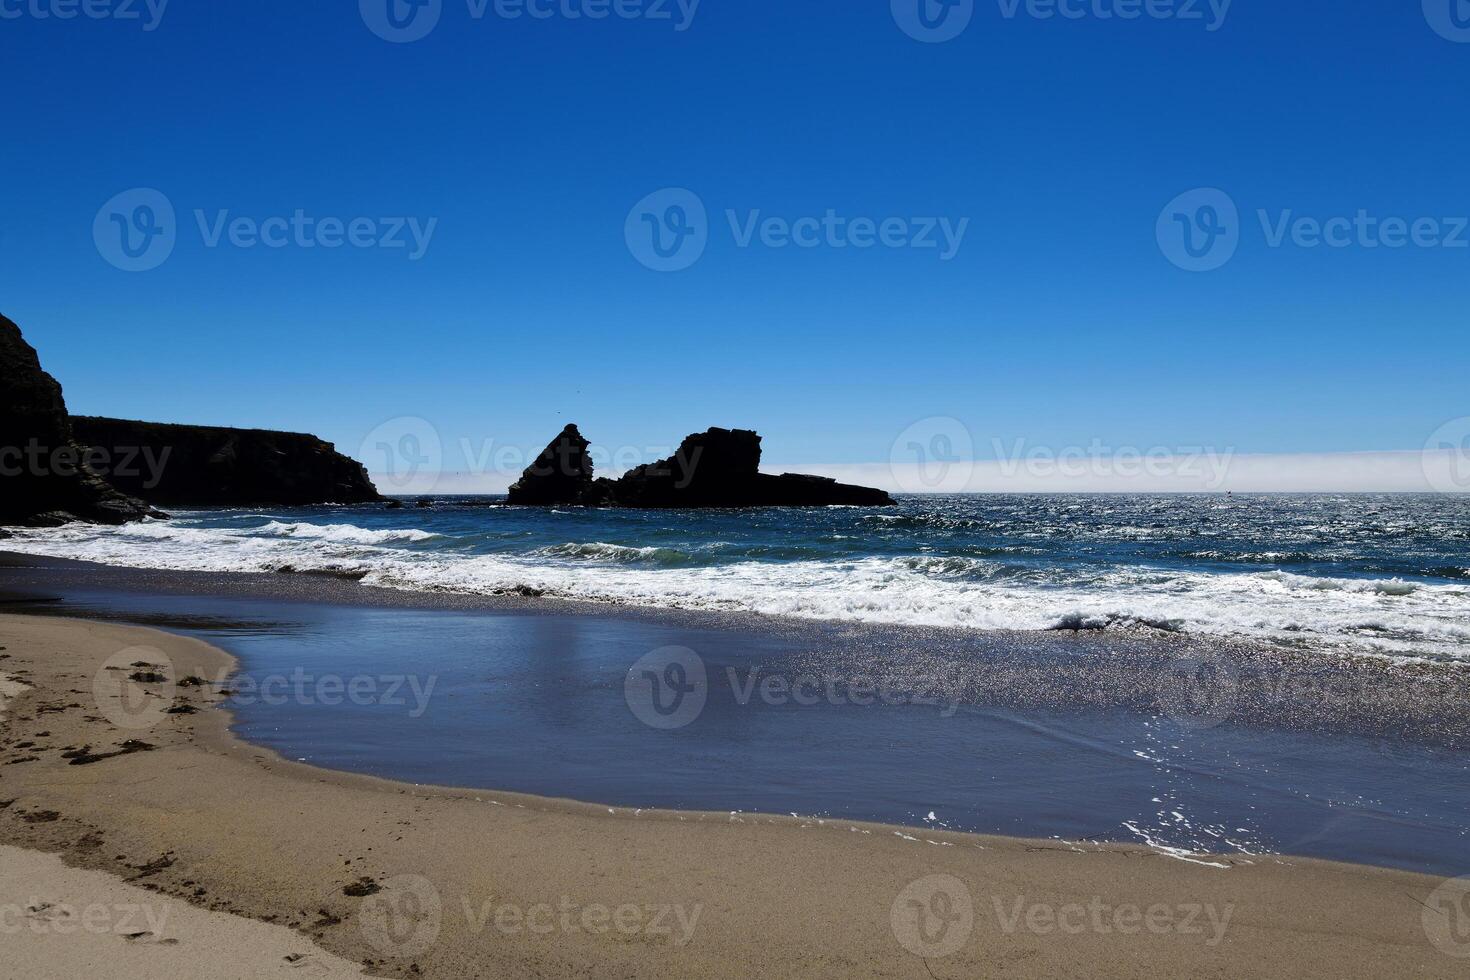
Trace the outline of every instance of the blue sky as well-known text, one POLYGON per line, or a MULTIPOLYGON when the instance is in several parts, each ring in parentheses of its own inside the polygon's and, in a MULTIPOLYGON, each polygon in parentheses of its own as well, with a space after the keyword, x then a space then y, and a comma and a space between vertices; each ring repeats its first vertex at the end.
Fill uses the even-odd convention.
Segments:
MULTIPOLYGON (((660 447, 713 424, 759 428, 774 465, 881 463, 904 429, 930 416, 958 418, 987 457, 993 438, 1049 446, 1210 446, 1257 454, 1419 449, 1444 421, 1468 415, 1470 247, 1272 244, 1258 216, 1430 220, 1421 239, 1456 240, 1455 217, 1470 215, 1464 96, 1470 77, 1470 46, 1436 32, 1434 3, 1234 2, 1155 1, 1161 11, 1187 7, 1201 19, 1112 16, 1130 0, 1073 0, 1075 18, 1033 16, 1049 8, 980 0, 958 37, 927 44, 906 34, 888 0, 776 3, 667 0, 669 17, 568 18, 587 0, 538 0, 553 17, 473 16, 478 0, 443 0, 436 27, 420 40, 392 44, 369 29, 375 4, 170 1, 157 18, 138 0, 139 20, 48 17, 56 0, 0 0, 7 143, 0 193, 0 309, 25 328, 77 412, 315 431, 353 454, 374 427, 401 415, 429 419, 443 443, 445 469, 462 469, 461 444, 540 446, 569 419, 603 446, 660 447), (952 258, 933 248, 740 245, 751 220, 820 218, 831 212, 843 221, 898 219, 911 237, 932 218, 967 224, 952 258), (221 220, 289 218, 299 211, 312 221, 370 219, 374 241, 403 217, 434 225, 426 248, 239 246, 206 233, 221 220), (173 250, 156 269, 129 273, 110 264, 93 234, 100 208, 131 188, 156 188, 176 211, 173 250), (1238 209, 1233 257, 1212 272, 1188 272, 1170 261, 1157 233, 1164 205, 1193 188, 1219 188, 1238 209), (706 210, 707 247, 689 267, 666 273, 644 267, 625 233, 634 204, 665 188, 687 188, 706 210)), ((1204 219, 1190 197, 1179 208, 1185 223, 1204 219)), ((643 15, 655 0, 618 0, 643 15)))

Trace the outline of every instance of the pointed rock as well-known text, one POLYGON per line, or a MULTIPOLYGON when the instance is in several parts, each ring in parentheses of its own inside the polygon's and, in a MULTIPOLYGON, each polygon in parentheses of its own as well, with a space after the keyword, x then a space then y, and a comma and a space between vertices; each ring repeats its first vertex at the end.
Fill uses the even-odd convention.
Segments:
POLYGON ((581 503, 593 484, 593 465, 588 452, 589 443, 580 433, 576 425, 569 424, 523 473, 519 481, 509 488, 508 503, 516 505, 547 506, 581 503))

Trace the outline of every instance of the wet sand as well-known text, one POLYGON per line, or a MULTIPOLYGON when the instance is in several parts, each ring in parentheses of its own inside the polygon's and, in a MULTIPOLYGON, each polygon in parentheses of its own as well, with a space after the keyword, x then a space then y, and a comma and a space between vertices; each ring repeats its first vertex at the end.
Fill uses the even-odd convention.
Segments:
POLYGON ((389 976, 1058 976, 1458 976, 1464 965, 1425 910, 1441 880, 1411 873, 1317 861, 1181 861, 1138 847, 1022 840, 903 829, 844 821, 625 810, 507 794, 413 786, 310 768, 233 738, 218 690, 176 684, 229 669, 229 655, 199 641, 138 628, 54 618, 0 616, 0 677, 27 687, 9 700, 0 749, 0 842, 59 854, 73 867, 110 872, 156 894, 294 929, 333 954, 389 976))

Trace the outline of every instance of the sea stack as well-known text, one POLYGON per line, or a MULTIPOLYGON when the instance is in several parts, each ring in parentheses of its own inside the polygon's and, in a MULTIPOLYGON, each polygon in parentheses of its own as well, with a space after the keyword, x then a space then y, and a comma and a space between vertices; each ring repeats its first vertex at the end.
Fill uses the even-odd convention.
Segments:
POLYGON ((525 470, 518 482, 509 488, 508 502, 515 505, 548 506, 580 503, 593 485, 593 465, 587 451, 590 443, 580 434, 576 424, 569 424, 540 454, 530 467, 525 470))
POLYGON ((599 506, 656 509, 824 506, 892 506, 895 502, 886 491, 840 483, 828 478, 793 474, 773 475, 759 473, 762 437, 753 431, 715 428, 686 437, 673 457, 633 469, 618 479, 595 479, 585 440, 575 426, 569 426, 543 452, 510 491, 509 504, 543 506, 577 504, 599 506))

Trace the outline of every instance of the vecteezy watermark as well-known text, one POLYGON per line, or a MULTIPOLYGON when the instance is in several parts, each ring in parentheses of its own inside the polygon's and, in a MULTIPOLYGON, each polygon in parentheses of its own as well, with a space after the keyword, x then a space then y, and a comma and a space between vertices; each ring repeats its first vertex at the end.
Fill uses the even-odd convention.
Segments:
MULTIPOLYGON (((448 442, 434 423, 420 416, 401 416, 382 422, 362 438, 355 457, 366 465, 375 483, 390 494, 434 493, 445 479, 449 457, 458 452, 452 465, 453 477, 472 479, 492 477, 509 482, 529 471, 532 476, 573 475, 581 463, 568 455, 558 454, 543 458, 544 447, 465 436, 448 442)), ((597 474, 614 476, 642 466, 651 476, 672 476, 676 488, 685 488, 694 477, 704 453, 700 446, 686 452, 681 445, 606 445, 589 443, 584 453, 597 474)))
POLYGON ((737 247, 745 249, 757 244, 770 249, 798 248, 867 249, 879 246, 890 249, 938 250, 939 261, 950 261, 958 254, 970 222, 968 217, 953 219, 933 216, 872 218, 843 216, 828 208, 822 216, 809 216, 792 219, 764 215, 758 208, 741 214, 734 210, 726 210, 725 215, 737 247))
MULTIPOLYGON (((421 260, 427 252, 438 225, 438 218, 421 219, 413 216, 357 217, 315 216, 298 207, 291 214, 264 217, 232 216, 230 209, 193 210, 193 224, 204 248, 273 249, 334 250, 340 248, 402 250, 410 261, 421 260)), ((151 271, 164 263, 175 249, 180 232, 173 203, 162 192, 149 188, 138 188, 117 194, 100 208, 93 222, 93 240, 101 257, 120 270, 131 272, 151 271)))
MULTIPOLYGON (((1270 211, 1258 208, 1255 213, 1264 244, 1269 248, 1395 250, 1405 248, 1460 250, 1470 248, 1470 216, 1382 216, 1360 208, 1354 214, 1323 217, 1300 215, 1289 209, 1270 211)), ((1191 272, 1214 271, 1229 262, 1235 255, 1245 231, 1235 202, 1228 194, 1216 188, 1203 188, 1183 193, 1166 205, 1156 221, 1156 239, 1163 254, 1174 265, 1191 272)))
POLYGON ((1443 38, 1458 43, 1470 43, 1470 3, 1465 0, 1422 0, 1424 16, 1430 27, 1443 38))
MULTIPOLYGON (((600 21, 612 19, 670 24, 676 33, 686 32, 692 25, 701 0, 465 0, 466 12, 470 21, 478 22, 490 17, 508 21, 527 20, 600 21)), ((359 0, 359 9, 363 21, 373 34, 391 43, 410 43, 427 37, 439 24, 444 14, 445 0, 359 0)))
POLYGON ((649 727, 661 730, 675 730, 691 724, 703 711, 709 695, 708 673, 703 659, 692 650, 676 645, 655 650, 643 656, 631 666, 625 677, 624 685, 625 701, 635 717, 649 727))
POLYGON ((615 904, 582 901, 564 894, 553 901, 518 902, 463 894, 458 902, 446 904, 440 891, 427 877, 404 873, 375 883, 372 892, 365 898, 357 914, 359 929, 369 945, 385 956, 400 959, 422 956, 437 942, 449 910, 463 915, 465 931, 476 937, 490 931, 503 936, 544 937, 578 935, 605 937, 618 943, 637 936, 650 943, 683 946, 691 942, 703 911, 703 904, 630 902, 615 904))
POLYGON ((759 665, 746 668, 726 667, 712 679, 704 659, 686 647, 664 647, 645 655, 633 664, 625 676, 624 689, 626 703, 634 716, 649 727, 662 730, 681 729, 693 723, 704 711, 712 695, 728 696, 733 707, 746 708, 757 704, 772 708, 828 706, 836 707, 917 706, 935 709, 941 718, 951 718, 961 704, 953 692, 961 688, 953 679, 923 674, 858 674, 813 670, 775 670, 759 665))
POLYGON ((1421 916, 1421 923, 1427 937, 1438 950, 1448 956, 1463 959, 1470 958, 1470 875, 1444 881, 1424 901, 1421 916))
POLYGON ((943 43, 954 39, 964 32, 974 16, 975 0, 891 0, 891 12, 895 22, 903 32, 916 40, 926 43, 943 43))
MULTIPOLYGON (((991 896, 990 904, 1000 932, 1008 936, 1023 932, 1041 936, 1094 934, 1105 936, 1170 935, 1203 937, 1205 947, 1215 948, 1224 940, 1235 909, 1234 904, 1190 903, 1166 904, 1109 903, 1099 896, 1076 902, 1033 902, 1026 896, 991 896)), ((899 892, 890 909, 892 934, 906 950, 924 959, 942 958, 960 952, 970 940, 978 914, 971 890, 961 879, 944 873, 916 879, 899 892)))
POLYGON ((1084 484, 1135 488, 1148 481, 1203 491, 1217 491, 1225 486, 1236 451, 1196 446, 1118 447, 1095 437, 1086 445, 1057 447, 1030 444, 1026 439, 991 439, 991 455, 983 463, 977 460, 973 435, 965 423, 953 417, 937 416, 916 421, 896 437, 890 449, 889 472, 894 484, 905 493, 958 493, 976 490, 976 477, 983 464, 985 477, 1014 488, 1084 484))
POLYGON ((416 416, 400 416, 381 423, 364 437, 356 458, 365 463, 377 484, 384 487, 389 493, 431 492, 440 477, 444 461, 442 440, 437 427, 427 420, 416 416))
POLYGON ((161 936, 166 926, 170 911, 169 906, 144 903, 92 903, 81 905, 46 902, 32 897, 28 904, 8 903, 0 904, 0 935, 16 935, 26 932, 34 934, 68 936, 79 934, 130 937, 146 935, 161 936))
POLYGON ((625 242, 631 254, 644 266, 657 272, 674 272, 689 268, 702 257, 709 241, 710 229, 706 210, 701 198, 685 188, 667 188, 648 195, 634 205, 625 219, 625 242))
POLYGON ((1183 193, 1169 202, 1159 214, 1156 224, 1156 240, 1165 257, 1179 268, 1194 272, 1205 272, 1220 268, 1232 259, 1240 242, 1240 225, 1238 209, 1228 194, 1216 188, 1202 188, 1183 193))
POLYGON ((260 704, 270 706, 298 705, 335 707, 346 704, 361 707, 406 708, 408 718, 419 719, 426 713, 438 681, 438 675, 391 674, 369 675, 313 674, 298 666, 287 673, 274 673, 257 676, 250 674, 216 678, 215 684, 231 691, 231 701, 237 705, 260 704))
POLYGON ((897 436, 891 447, 889 465, 892 480, 904 493, 962 492, 969 487, 975 468, 973 436, 967 426, 957 418, 936 416, 916 421, 897 436))
POLYGON ((1235 454, 1233 449, 1219 450, 1209 447, 1148 447, 1112 446, 1095 437, 1087 446, 1051 447, 1036 445, 1028 446, 1025 439, 1016 439, 1008 445, 997 439, 991 441, 1000 475, 1008 480, 1023 475, 1040 479, 1060 478, 1066 480, 1077 480, 1089 477, 1124 480, 1181 478, 1198 484, 1202 490, 1220 490, 1226 482, 1235 454))
MULTIPOLYGON (((879 218, 843 215, 831 207, 822 214, 791 218, 766 215, 758 208, 742 212, 728 208, 723 214, 735 248, 800 249, 866 250, 871 248, 933 250, 940 261, 951 261, 959 253, 971 219, 925 216, 879 218)), ((703 200, 685 188, 668 188, 646 196, 631 209, 625 220, 625 243, 635 259, 654 271, 671 272, 689 268, 703 256, 713 232, 703 200)))
POLYGON ((172 452, 172 447, 163 447, 160 451, 152 447, 79 447, 75 445, 48 446, 33 438, 24 446, 0 447, 0 477, 16 477, 24 475, 35 477, 59 476, 68 478, 84 473, 106 478, 141 479, 143 489, 155 489, 161 481, 165 467, 172 452))
POLYGON ((962 949, 970 939, 975 923, 975 912, 972 894, 963 881, 951 875, 935 874, 913 881, 898 893, 890 907, 890 925, 893 935, 902 947, 914 955, 926 959, 940 958, 952 955, 962 949))
POLYGON ((168 259, 175 247, 177 239, 177 224, 172 203, 162 192, 149 188, 136 188, 115 195, 99 209, 94 219, 93 232, 94 243, 100 255, 113 266, 128 272, 143 272, 156 268, 168 259))
POLYGON ((992 903, 1001 931, 1009 936, 1022 931, 1041 936, 1086 934, 1134 936, 1143 934, 1162 935, 1203 936, 1205 947, 1216 948, 1224 939, 1235 910, 1233 902, 1222 907, 1209 903, 1151 904, 1145 907, 1133 903, 1109 904, 1097 895, 1086 902, 1057 903, 1031 902, 1023 895, 1007 900, 993 895, 992 903))
POLYGON ((1470 416, 1450 420, 1439 427, 1428 439, 1421 454, 1421 463, 1427 483, 1434 491, 1442 493, 1461 493, 1470 491, 1470 416))
POLYGON ((163 651, 152 647, 129 647, 110 656, 93 675, 93 696, 100 713, 117 728, 139 731, 155 727, 172 714, 198 709, 188 703, 188 694, 202 688, 229 695, 236 705, 356 706, 406 709, 408 718, 417 719, 426 714, 439 676, 398 674, 367 675, 313 674, 299 667, 284 673, 232 675, 228 668, 209 678, 193 675, 177 676, 173 662, 163 651))
POLYGON ((92 692, 94 701, 103 717, 119 729, 137 731, 148 730, 164 721, 173 702, 170 691, 165 688, 174 678, 173 664, 167 654, 156 648, 139 646, 124 649, 112 655, 103 662, 93 676, 92 692))
POLYGON ((597 902, 581 902, 563 894, 554 902, 515 903, 490 900, 478 901, 464 895, 461 904, 470 933, 477 935, 489 928, 504 936, 528 935, 541 936, 585 934, 595 936, 644 937, 656 943, 683 947, 692 940, 703 910, 703 903, 622 903, 613 905, 597 902))
POLYGON ((1185 656, 1175 660, 1158 676, 1157 705, 1160 711, 1181 728, 1198 731, 1214 728, 1232 718, 1236 713, 1242 693, 1242 674, 1233 662, 1224 656, 1206 657, 1185 656))
POLYGON ((440 934, 443 922, 443 903, 438 889, 426 878, 419 875, 406 874, 394 876, 376 884, 377 890, 365 898, 357 913, 359 929, 365 940, 381 954, 396 958, 411 958, 421 956, 433 946, 440 934))
POLYGON ((1172 20, 1188 24, 1201 24, 1207 32, 1216 32, 1223 26, 1234 0, 997 0, 1003 19, 1012 20, 1021 15, 1038 20, 1062 19, 1075 21, 1086 20, 1108 21, 1159 20, 1172 20))
POLYGON ((139 23, 145 32, 152 32, 160 26, 170 0, 0 0, 0 20, 73 20, 79 17, 90 20, 110 20, 139 23))

